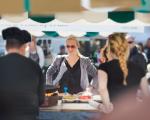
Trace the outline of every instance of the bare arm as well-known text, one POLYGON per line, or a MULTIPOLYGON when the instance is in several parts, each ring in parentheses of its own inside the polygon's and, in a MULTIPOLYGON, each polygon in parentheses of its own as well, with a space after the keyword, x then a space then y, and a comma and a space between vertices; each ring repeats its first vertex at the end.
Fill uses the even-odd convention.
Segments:
POLYGON ((145 96, 149 96, 150 94, 149 90, 148 79, 145 77, 144 76, 141 80, 140 86, 142 91, 144 95, 145 96))
POLYGON ((98 78, 99 88, 99 92, 102 98, 104 104, 107 105, 110 103, 109 95, 107 87, 107 80, 108 82, 107 77, 107 73, 101 70, 98 70, 98 78))
POLYGON ((107 87, 108 80, 107 73, 102 70, 98 70, 98 77, 99 91, 101 97, 103 102, 104 107, 100 109, 104 109, 102 111, 106 113, 108 113, 112 111, 113 110, 113 106, 110 101, 109 95, 107 87))

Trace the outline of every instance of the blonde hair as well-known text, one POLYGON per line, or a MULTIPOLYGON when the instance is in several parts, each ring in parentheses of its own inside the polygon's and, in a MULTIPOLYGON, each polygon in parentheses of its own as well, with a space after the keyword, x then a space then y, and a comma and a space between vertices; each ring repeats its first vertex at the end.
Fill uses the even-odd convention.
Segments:
POLYGON ((124 75, 124 77, 123 84, 126 85, 127 85, 127 83, 126 79, 128 74, 127 61, 129 54, 129 46, 127 41, 125 37, 125 34, 123 33, 116 33, 109 35, 108 47, 110 52, 113 53, 117 58, 118 56, 120 66, 122 71, 124 75))
POLYGON ((75 41, 78 48, 80 48, 80 44, 77 38, 78 37, 76 37, 72 35, 71 35, 67 38, 66 42, 71 41, 75 41))
MULTIPOLYGON (((75 41, 77 46, 79 48, 80 48, 80 44, 77 38, 78 37, 76 37, 72 35, 71 35, 67 38, 66 42, 73 41, 75 41)), ((77 52, 79 57, 82 56, 79 50, 79 49, 77 49, 77 52)))

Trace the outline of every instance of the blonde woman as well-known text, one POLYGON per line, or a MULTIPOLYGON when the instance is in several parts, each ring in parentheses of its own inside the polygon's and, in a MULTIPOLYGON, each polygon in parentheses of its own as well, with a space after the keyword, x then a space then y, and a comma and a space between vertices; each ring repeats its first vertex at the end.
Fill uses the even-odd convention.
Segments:
POLYGON ((104 104, 98 107, 101 107, 102 111, 108 113, 112 111, 113 110, 113 106, 111 102, 120 95, 127 89, 132 87, 136 87, 139 85, 141 77, 144 76, 144 72, 137 66, 134 65, 134 63, 127 63, 129 52, 129 46, 127 41, 125 38, 125 34, 121 33, 116 33, 109 35, 108 40, 107 52, 108 62, 104 63, 99 66, 98 75, 99 87, 99 91, 102 98, 103 103, 104 104))
POLYGON ((87 86, 88 88, 90 84, 89 82, 88 75, 89 75, 94 79, 96 79, 97 75, 97 71, 94 65, 93 65, 88 57, 84 57, 79 51, 80 44, 79 43, 76 37, 70 35, 66 41, 66 46, 68 54, 66 55, 59 55, 48 69, 46 76, 47 82, 47 84, 55 85, 55 86, 59 84, 60 88, 59 87, 59 92, 64 92, 64 88, 68 87, 67 88, 67 92, 72 93, 70 94, 75 94, 82 91, 86 90, 87 86), (58 71, 58 73, 54 79, 53 77, 55 73, 56 74, 58 71))

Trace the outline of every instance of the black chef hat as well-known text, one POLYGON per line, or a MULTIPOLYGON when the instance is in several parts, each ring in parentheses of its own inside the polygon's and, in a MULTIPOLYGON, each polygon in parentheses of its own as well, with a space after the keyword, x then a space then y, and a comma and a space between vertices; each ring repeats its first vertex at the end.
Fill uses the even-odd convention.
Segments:
POLYGON ((31 35, 28 31, 24 30, 22 30, 22 35, 23 33, 22 38, 22 40, 23 38, 25 42, 31 42, 31 35))
POLYGON ((29 37, 30 35, 27 31, 23 30, 18 29, 20 28, 14 27, 10 27, 5 29, 2 31, 2 36, 4 40, 10 41, 14 39, 18 41, 18 43, 24 44, 30 41, 31 41, 31 37, 29 37))

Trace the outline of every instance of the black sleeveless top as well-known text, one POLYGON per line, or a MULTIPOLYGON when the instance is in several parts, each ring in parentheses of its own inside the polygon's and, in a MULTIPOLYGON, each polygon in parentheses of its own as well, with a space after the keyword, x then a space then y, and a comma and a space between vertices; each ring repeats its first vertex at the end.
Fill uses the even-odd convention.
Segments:
POLYGON ((141 78, 145 75, 145 73, 141 68, 137 66, 132 62, 133 63, 129 62, 128 62, 127 66, 128 68, 127 85, 126 87, 123 83, 124 76, 123 78, 123 73, 120 67, 119 62, 116 58, 115 60, 114 60, 104 63, 99 66, 99 69, 105 71, 107 73, 108 79, 108 84, 107 84, 109 95, 111 100, 117 97, 123 93, 124 92, 132 88, 134 88, 136 87, 136 90, 138 86, 139 86, 141 78))
POLYGON ((63 75, 63 76, 60 81, 60 83, 59 81, 60 87, 59 92, 64 92, 64 87, 67 87, 68 88, 68 92, 71 94, 75 94, 79 92, 83 91, 83 90, 80 85, 81 73, 80 63, 80 59, 77 61, 73 67, 70 66, 66 59, 64 59, 65 64, 67 68, 67 70, 63 75))

